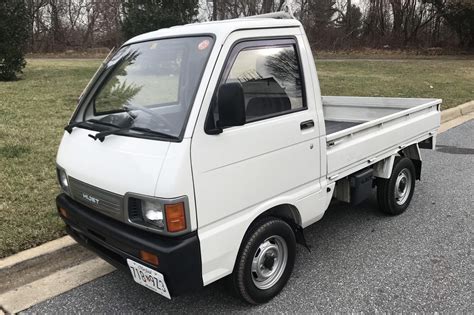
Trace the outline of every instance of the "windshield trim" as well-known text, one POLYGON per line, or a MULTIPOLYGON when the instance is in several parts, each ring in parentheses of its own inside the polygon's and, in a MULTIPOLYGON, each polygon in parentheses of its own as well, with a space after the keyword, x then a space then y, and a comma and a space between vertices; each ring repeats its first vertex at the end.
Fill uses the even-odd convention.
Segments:
MULTIPOLYGON (((194 34, 185 34, 177 36, 168 36, 160 37, 138 41, 122 45, 117 49, 107 62, 108 62, 120 51, 126 47, 137 44, 161 40, 200 37, 208 37, 213 38, 210 47, 210 51, 205 61, 201 72, 199 82, 192 95, 191 101, 185 117, 183 121, 183 126, 179 135, 176 139, 166 138, 160 137, 156 135, 152 135, 124 133, 119 135, 141 138, 167 141, 172 142, 182 142, 185 133, 188 126, 189 118, 194 105, 196 96, 203 84, 202 79, 204 73, 208 65, 209 60, 214 49, 214 45, 216 41, 216 35, 212 33, 198 33, 194 34)), ((82 117, 80 117, 81 121, 86 121, 86 114, 88 106, 93 106, 92 101, 102 86, 108 79, 119 62, 110 68, 100 65, 104 68, 97 75, 95 80, 90 85, 89 89, 85 91, 77 106, 75 111, 72 116, 69 123, 76 122, 81 111, 83 109, 82 117)), ((95 128, 85 128, 81 126, 77 128, 82 128, 97 131, 95 128)), ((118 113, 123 111, 117 111, 118 113)))

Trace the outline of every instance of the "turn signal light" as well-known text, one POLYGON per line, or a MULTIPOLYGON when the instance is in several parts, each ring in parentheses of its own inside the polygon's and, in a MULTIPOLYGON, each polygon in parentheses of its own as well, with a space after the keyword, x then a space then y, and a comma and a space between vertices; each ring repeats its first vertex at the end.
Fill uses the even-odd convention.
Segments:
POLYGON ((140 256, 141 260, 142 260, 156 266, 158 266, 159 262, 158 257, 155 255, 149 252, 142 250, 140 250, 140 256))
POLYGON ((186 225, 185 208, 184 201, 176 204, 165 204, 165 210, 167 229, 170 232, 178 232, 186 229, 186 225))
POLYGON ((68 216, 67 212, 64 208, 60 207, 59 210, 60 213, 63 217, 68 218, 68 216))

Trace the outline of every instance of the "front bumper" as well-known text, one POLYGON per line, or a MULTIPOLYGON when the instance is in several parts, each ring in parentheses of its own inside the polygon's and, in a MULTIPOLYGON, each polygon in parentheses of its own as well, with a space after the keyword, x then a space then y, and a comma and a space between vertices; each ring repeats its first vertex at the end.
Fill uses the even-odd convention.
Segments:
POLYGON ((164 237, 132 227, 105 216, 73 200, 64 194, 59 194, 56 199, 57 207, 65 209, 68 217, 60 216, 66 224, 66 232, 79 243, 93 251, 102 258, 118 268, 127 270, 127 274, 131 275, 127 265, 126 259, 132 259, 163 274, 169 290, 172 296, 198 289, 203 286, 200 247, 197 233, 193 232, 185 236, 172 238, 164 237), (159 262, 158 268, 140 259, 139 254, 140 250, 148 251, 158 256, 159 262))

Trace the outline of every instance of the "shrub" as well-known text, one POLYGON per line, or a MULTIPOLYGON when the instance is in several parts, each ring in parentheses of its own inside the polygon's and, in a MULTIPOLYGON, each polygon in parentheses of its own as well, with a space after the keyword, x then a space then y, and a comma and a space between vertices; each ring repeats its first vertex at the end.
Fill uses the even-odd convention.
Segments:
POLYGON ((28 38, 28 17, 24 1, 20 0, 1 0, 0 3, 0 81, 8 81, 17 79, 17 73, 21 73, 26 64, 24 57, 25 48, 28 38))

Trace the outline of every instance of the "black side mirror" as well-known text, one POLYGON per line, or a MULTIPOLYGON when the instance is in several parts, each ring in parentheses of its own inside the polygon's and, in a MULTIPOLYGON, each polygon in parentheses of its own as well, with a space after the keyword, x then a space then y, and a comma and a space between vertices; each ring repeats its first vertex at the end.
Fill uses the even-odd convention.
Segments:
POLYGON ((243 89, 240 83, 228 83, 222 84, 219 88, 217 98, 217 103, 219 120, 216 123, 216 127, 221 128, 244 125, 246 121, 245 105, 243 89))

